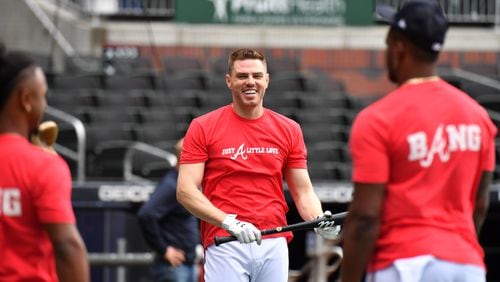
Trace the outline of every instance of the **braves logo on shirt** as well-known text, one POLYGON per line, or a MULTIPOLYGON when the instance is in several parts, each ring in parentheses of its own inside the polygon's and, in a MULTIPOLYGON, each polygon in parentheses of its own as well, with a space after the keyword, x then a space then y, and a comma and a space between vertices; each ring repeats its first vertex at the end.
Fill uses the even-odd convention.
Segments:
POLYGON ((230 155, 230 159, 235 160, 241 157, 242 160, 247 160, 249 154, 279 154, 279 152, 278 148, 272 147, 245 147, 245 143, 243 143, 237 148, 233 147, 227 148, 222 149, 222 155, 230 155))
POLYGON ((456 125, 451 124, 447 125, 439 125, 433 136, 430 148, 428 146, 428 135, 423 131, 410 134, 407 138, 409 145, 409 150, 408 161, 419 161, 419 164, 423 167, 428 167, 432 164, 436 154, 442 162, 446 162, 449 160, 451 153, 458 151, 479 151, 481 146, 481 129, 479 125, 475 124, 462 124, 456 125))

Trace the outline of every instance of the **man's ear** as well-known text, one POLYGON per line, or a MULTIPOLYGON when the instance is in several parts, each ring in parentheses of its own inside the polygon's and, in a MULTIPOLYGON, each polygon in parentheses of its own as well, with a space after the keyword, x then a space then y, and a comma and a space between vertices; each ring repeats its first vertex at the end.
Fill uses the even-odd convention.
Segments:
POLYGON ((405 40, 396 39, 393 43, 393 49, 398 55, 398 57, 407 50, 408 46, 407 47, 407 42, 403 41, 405 40))
POLYGON ((27 87, 20 86, 14 91, 18 92, 13 94, 18 96, 21 109, 28 113, 31 112, 32 108, 32 97, 30 89, 27 87))
POLYGON ((229 74, 226 74, 225 77, 226 84, 229 89, 231 89, 230 83, 230 79, 231 79, 229 74))
POLYGON ((408 47, 406 44, 408 43, 403 40, 397 39, 395 39, 392 43, 391 49, 393 60, 393 65, 395 68, 399 68, 405 59, 405 58, 407 54, 408 47))

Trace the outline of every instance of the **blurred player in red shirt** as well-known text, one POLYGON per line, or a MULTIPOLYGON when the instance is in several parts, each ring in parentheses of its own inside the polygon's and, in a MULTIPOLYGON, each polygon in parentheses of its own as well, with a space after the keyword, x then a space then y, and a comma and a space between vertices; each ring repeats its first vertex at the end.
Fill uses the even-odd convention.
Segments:
POLYGON ((405 2, 398 12, 388 6, 378 6, 377 11, 391 26, 386 39, 387 47, 386 53, 387 67, 390 80, 397 84, 398 88, 366 108, 357 116, 351 131, 350 147, 353 163, 354 196, 350 206, 344 234, 344 257, 341 273, 341 282, 359 281, 367 270, 366 281, 412 281, 452 281, 475 282, 485 281, 484 252, 478 241, 478 235, 488 208, 488 189, 495 163, 495 147, 494 140, 497 130, 491 121, 486 110, 465 93, 436 76, 434 67, 443 45, 448 26, 447 20, 436 0, 410 0, 405 2))
POLYGON ((72 185, 70 171, 64 160, 56 154, 50 153, 30 143, 29 136, 35 132, 41 120, 46 104, 47 85, 43 71, 31 58, 21 52, 7 52, 0 46, 0 259, 0 281, 59 281, 84 282, 89 281, 89 271, 86 248, 75 224, 75 218, 71 204, 71 189, 72 185))

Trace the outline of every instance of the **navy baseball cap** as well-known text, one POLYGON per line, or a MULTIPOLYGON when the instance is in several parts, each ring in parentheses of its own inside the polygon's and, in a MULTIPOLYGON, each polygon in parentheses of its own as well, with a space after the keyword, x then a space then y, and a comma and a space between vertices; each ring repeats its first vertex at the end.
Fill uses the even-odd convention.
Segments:
POLYGON ((407 0, 402 5, 398 11, 391 6, 384 4, 377 5, 377 13, 381 16, 383 20, 390 24, 394 28, 402 32, 412 43, 425 50, 436 53, 440 52, 443 46, 448 26, 448 21, 442 9, 436 0, 407 0))

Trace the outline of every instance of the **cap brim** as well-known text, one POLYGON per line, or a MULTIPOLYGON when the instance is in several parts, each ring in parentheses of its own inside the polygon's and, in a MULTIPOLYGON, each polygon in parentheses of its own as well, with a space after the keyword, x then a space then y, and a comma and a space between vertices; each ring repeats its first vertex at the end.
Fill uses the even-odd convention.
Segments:
POLYGON ((376 11, 378 15, 379 15, 381 19, 390 24, 394 22, 394 19, 397 12, 392 6, 385 4, 380 4, 376 6, 376 11))

